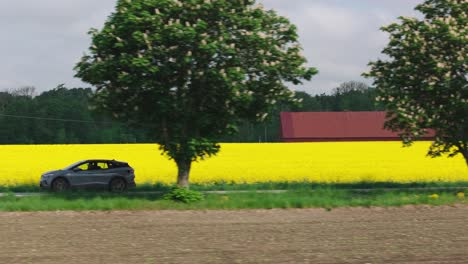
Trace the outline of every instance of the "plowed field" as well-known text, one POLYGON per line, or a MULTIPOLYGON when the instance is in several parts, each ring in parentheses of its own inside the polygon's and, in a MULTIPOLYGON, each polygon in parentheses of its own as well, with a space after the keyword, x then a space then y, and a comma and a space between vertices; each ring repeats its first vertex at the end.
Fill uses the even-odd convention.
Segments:
POLYGON ((447 206, 435 207, 370 208, 335 209, 329 212, 320 209, 220 211, 141 211, 0 213, 0 263, 7 263, 466 263, 468 256, 468 231, 467 226, 468 206, 459 205, 452 207, 447 206))

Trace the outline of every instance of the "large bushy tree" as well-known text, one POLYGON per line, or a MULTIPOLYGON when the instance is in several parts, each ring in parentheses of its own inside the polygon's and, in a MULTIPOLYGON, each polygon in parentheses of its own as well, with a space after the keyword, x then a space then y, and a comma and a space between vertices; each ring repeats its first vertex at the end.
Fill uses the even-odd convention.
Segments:
POLYGON ((374 78, 379 95, 377 99, 383 102, 388 110, 388 119, 386 127, 395 131, 401 131, 404 143, 409 144, 414 140, 425 134, 428 127, 435 130, 435 141, 431 146, 428 154, 435 157, 447 153, 451 156, 462 154, 468 165, 468 98, 467 75, 468 21, 468 2, 464 0, 427 0, 415 8, 425 16, 421 19, 400 17, 400 22, 381 28, 390 35, 390 41, 383 52, 389 59, 370 62, 371 70, 367 76, 374 78))
POLYGON ((153 126, 153 130, 162 151, 175 161, 178 167, 178 185, 188 187, 189 174, 192 162, 217 153, 220 147, 215 139, 222 135, 235 132, 238 121, 242 118, 260 120, 266 117, 268 110, 275 102, 293 97, 293 93, 285 87, 284 82, 299 84, 304 79, 309 80, 316 73, 316 69, 305 67, 306 59, 302 56, 296 27, 285 18, 270 10, 265 10, 253 0, 118 0, 115 12, 111 14, 102 30, 91 29, 92 43, 89 54, 83 57, 76 67, 78 77, 98 88, 94 98, 97 106, 110 111, 117 117, 153 126))

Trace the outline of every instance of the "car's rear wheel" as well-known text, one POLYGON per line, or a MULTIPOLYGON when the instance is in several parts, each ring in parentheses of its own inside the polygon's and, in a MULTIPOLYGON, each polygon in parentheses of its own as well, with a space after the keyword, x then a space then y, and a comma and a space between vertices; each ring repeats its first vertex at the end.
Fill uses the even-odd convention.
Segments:
POLYGON ((52 191, 57 192, 63 192, 69 189, 69 183, 63 178, 58 178, 54 180, 51 185, 52 191))
POLYGON ((123 192, 127 189, 127 185, 125 181, 126 180, 124 180, 120 178, 115 178, 117 179, 114 179, 110 182, 109 189, 111 192, 120 193, 118 192, 123 192))

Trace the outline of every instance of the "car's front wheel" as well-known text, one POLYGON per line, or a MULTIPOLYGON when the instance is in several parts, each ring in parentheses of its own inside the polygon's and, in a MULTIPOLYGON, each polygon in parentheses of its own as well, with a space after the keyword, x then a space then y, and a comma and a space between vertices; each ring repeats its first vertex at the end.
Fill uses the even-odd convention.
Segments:
POLYGON ((127 185, 125 181, 126 180, 124 180, 120 178, 115 178, 117 179, 114 179, 110 182, 109 189, 111 192, 120 193, 118 192, 123 192, 127 189, 127 185))
POLYGON ((69 183, 63 178, 57 178, 52 182, 51 187, 52 191, 57 192, 62 192, 66 191, 69 187, 69 183))

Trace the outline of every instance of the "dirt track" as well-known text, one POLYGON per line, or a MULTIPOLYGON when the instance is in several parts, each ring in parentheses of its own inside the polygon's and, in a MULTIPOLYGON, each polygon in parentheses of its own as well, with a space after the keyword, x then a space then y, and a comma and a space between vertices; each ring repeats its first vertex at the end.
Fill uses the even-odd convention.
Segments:
POLYGON ((214 263, 468 263, 468 205, 453 207, 411 207, 382 209, 374 208, 335 209, 330 212, 320 209, 288 210, 208 211, 62 212, 26 213, 0 213, 0 263, 214 263))

